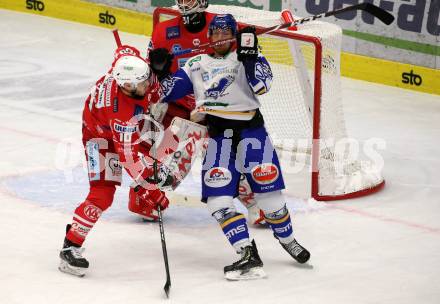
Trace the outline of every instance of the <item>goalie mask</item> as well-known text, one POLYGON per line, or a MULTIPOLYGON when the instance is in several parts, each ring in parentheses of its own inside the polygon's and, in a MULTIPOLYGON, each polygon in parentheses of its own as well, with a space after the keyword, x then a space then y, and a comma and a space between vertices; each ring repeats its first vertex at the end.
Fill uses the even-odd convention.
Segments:
POLYGON ((176 4, 180 12, 183 16, 191 15, 191 14, 204 12, 205 10, 208 6, 208 0, 176 0, 176 4))

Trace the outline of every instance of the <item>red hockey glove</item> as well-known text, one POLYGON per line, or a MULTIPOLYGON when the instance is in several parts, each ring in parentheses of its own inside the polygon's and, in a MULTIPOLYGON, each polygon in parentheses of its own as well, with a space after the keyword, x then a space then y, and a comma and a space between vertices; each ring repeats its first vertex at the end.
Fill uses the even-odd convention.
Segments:
POLYGON ((146 204, 155 209, 159 206, 160 206, 162 210, 167 208, 169 205, 169 201, 164 192, 158 189, 148 190, 140 186, 136 186, 134 189, 134 193, 146 204))
MULTIPOLYGON (((154 194, 148 197, 145 192, 142 197, 135 192, 134 188, 130 188, 128 208, 130 211, 139 215, 143 218, 148 221, 158 221, 158 212, 156 203, 152 203, 152 196, 162 196, 162 193, 158 190, 147 191, 154 194), (143 199, 146 195, 149 199, 143 199)), ((161 200, 163 205, 168 207, 168 199, 163 194, 164 198, 161 200)), ((167 207, 161 207, 162 212, 167 207)), ((156 202, 157 198, 153 201, 156 202)))

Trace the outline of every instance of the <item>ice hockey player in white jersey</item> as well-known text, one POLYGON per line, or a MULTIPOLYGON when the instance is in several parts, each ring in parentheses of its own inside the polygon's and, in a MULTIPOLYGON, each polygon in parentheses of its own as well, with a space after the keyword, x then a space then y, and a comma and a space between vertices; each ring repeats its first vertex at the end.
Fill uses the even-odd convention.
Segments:
POLYGON ((272 80, 272 72, 267 60, 258 52, 258 42, 254 27, 247 27, 237 32, 237 23, 231 14, 215 16, 209 26, 210 43, 220 42, 213 47, 214 53, 195 56, 188 60, 184 67, 163 80, 161 84, 165 95, 163 101, 168 102, 189 94, 195 94, 196 110, 199 114, 204 114, 210 137, 202 172, 202 200, 206 202, 210 212, 220 225, 227 239, 241 257, 238 261, 224 268, 225 278, 231 280, 252 279, 264 277, 263 264, 259 256, 255 242, 250 238, 244 214, 237 212, 232 199, 238 195, 237 190, 241 172, 245 174, 254 193, 258 206, 264 213, 266 221, 283 248, 300 264, 309 261, 310 253, 295 240, 290 216, 282 192, 284 184, 278 157, 264 126, 263 117, 259 110, 260 105, 257 95, 263 94, 269 91, 272 80), (236 35, 236 51, 234 39, 236 35))

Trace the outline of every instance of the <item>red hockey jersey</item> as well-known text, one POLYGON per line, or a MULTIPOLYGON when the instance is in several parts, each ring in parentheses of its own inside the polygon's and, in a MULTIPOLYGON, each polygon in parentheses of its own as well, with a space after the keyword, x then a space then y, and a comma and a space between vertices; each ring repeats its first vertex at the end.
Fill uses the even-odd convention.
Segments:
POLYGON ((114 147, 115 152, 119 155, 120 162, 132 178, 136 180, 145 178, 148 173, 145 169, 146 167, 141 161, 138 152, 148 156, 148 146, 140 141, 141 130, 144 126, 145 120, 139 119, 138 114, 148 113, 148 105, 158 101, 160 97, 160 87, 158 82, 154 76, 152 76, 152 83, 143 99, 136 99, 128 96, 123 93, 110 73, 101 78, 92 89, 91 93, 86 100, 83 112, 83 141, 85 142, 91 139, 103 139, 107 141, 109 147, 114 147))
MULTIPOLYGON (((191 48, 192 49, 197 48, 200 44, 205 44, 209 42, 208 35, 208 30, 209 24, 215 15, 214 13, 205 12, 206 20, 206 24, 203 30, 197 33, 191 33, 184 27, 182 15, 169 20, 158 23, 154 28, 151 41, 150 42, 149 49, 158 48, 165 48, 172 53, 179 50, 191 48)), ((196 54, 188 53, 174 58, 173 64, 171 68, 171 72, 175 72, 178 68, 183 66, 187 60, 196 54)), ((211 50, 206 50, 205 53, 209 51, 211 50)))
MULTIPOLYGON (((206 24, 202 31, 196 33, 192 33, 187 30, 184 25, 182 16, 179 16, 172 19, 161 22, 155 25, 149 47, 149 50, 156 48, 166 48, 171 53, 181 50, 190 48, 192 49, 197 48, 200 44, 205 44, 209 42, 208 31, 209 24, 215 15, 214 13, 205 12, 206 20, 206 24)), ((180 56, 175 56, 172 64, 171 71, 174 73, 178 68, 183 67, 187 60, 195 55, 195 54, 188 53, 180 56)), ((189 110, 195 109, 195 99, 191 96, 187 96, 177 101, 177 104, 182 106, 189 110)), ((203 52, 205 53, 212 51, 208 49, 203 52)))

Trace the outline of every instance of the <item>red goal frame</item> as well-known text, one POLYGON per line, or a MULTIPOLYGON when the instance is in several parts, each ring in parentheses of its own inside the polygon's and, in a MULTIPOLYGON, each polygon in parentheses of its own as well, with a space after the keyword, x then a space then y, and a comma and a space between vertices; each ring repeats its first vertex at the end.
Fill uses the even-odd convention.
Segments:
MULTIPOLYGON (((385 180, 373 187, 349 193, 337 195, 319 195, 319 166, 318 168, 320 146, 319 142, 320 136, 321 96, 321 79, 322 45, 320 39, 316 37, 304 35, 290 31, 289 32, 279 30, 270 33, 271 35, 303 41, 313 44, 315 48, 315 63, 313 97, 314 106, 313 115, 313 136, 312 153, 311 157, 312 161, 311 188, 311 195, 315 200, 322 201, 342 200, 360 197, 380 191, 385 186, 385 180)), ((176 16, 180 15, 179 11, 172 8, 157 7, 153 13, 153 30, 160 21, 161 15, 176 16)), ((256 25, 257 32, 265 28, 256 25)), ((238 23, 240 27, 247 25, 239 22, 238 23)))

